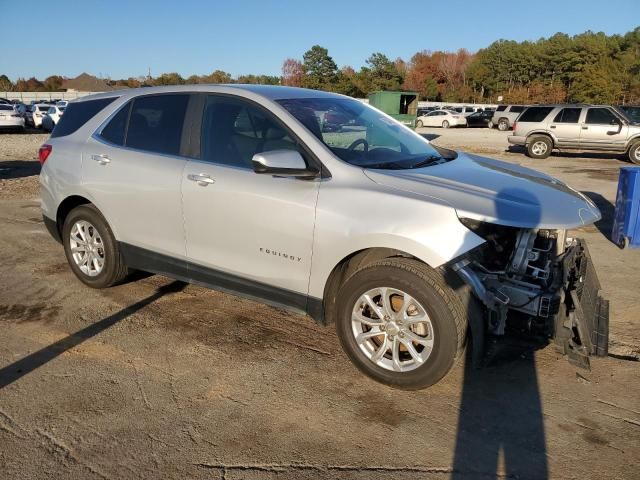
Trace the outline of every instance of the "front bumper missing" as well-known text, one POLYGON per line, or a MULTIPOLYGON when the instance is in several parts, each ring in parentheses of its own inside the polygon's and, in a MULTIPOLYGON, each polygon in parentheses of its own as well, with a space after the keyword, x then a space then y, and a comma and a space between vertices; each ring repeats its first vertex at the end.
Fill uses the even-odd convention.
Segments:
POLYGON ((609 320, 609 301, 601 295, 601 287, 585 241, 578 238, 577 243, 570 247, 565 254, 562 263, 564 278, 561 306, 555 317, 555 331, 554 340, 560 351, 567 355, 570 362, 575 365, 586 369, 590 368, 589 356, 606 356, 608 352, 609 320))

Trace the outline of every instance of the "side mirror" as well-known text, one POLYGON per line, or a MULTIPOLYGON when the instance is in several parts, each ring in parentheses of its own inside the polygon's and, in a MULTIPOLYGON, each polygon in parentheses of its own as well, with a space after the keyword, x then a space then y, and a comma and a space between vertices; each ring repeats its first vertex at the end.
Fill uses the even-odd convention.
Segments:
POLYGON ((292 150, 274 150, 255 154, 252 158, 253 167, 255 172, 259 174, 305 178, 311 178, 316 177, 320 172, 316 169, 308 168, 304 160, 298 151, 292 150))
POLYGON ((621 124, 620 120, 616 119, 612 119, 610 122, 610 125, 619 125, 621 124))

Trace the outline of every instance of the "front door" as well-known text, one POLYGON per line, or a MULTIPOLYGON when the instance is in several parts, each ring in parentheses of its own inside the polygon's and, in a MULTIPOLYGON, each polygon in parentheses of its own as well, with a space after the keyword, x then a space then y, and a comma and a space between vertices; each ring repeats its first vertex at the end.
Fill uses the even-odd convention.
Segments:
POLYGON ((265 109, 238 97, 210 95, 206 99, 202 121, 199 158, 188 162, 182 180, 187 253, 195 279, 262 299, 304 309, 311 267, 313 234, 319 181, 280 177, 255 173, 250 162, 255 153, 285 149, 301 150, 286 128, 265 109))
POLYGON ((581 129, 581 147, 591 149, 617 150, 624 151, 628 132, 628 127, 611 109, 604 107, 588 107, 581 129))

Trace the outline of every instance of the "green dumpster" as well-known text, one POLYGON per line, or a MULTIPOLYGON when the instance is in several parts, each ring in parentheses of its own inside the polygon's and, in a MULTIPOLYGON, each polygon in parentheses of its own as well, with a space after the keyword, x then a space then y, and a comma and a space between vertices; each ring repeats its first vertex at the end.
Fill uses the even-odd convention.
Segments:
POLYGON ((368 98, 370 105, 375 107, 404 124, 412 127, 414 126, 417 113, 418 101, 418 92, 394 91, 378 91, 370 94, 368 98))

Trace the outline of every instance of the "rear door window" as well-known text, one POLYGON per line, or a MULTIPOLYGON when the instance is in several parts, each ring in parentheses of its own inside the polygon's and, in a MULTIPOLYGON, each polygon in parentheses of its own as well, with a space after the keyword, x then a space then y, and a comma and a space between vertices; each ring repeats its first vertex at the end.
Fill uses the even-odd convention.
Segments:
POLYGON ((553 109, 553 107, 528 107, 522 114, 518 120, 518 122, 542 122, 548 115, 553 109))
POLYGON ((180 149, 185 115, 190 96, 186 94, 164 94, 140 97, 135 99, 132 106, 127 129, 125 145, 132 148, 163 154, 176 155, 180 154, 180 149))
POLYGON ((101 138, 114 145, 123 146, 125 142, 125 134, 132 102, 129 102, 114 115, 107 125, 102 130, 100 134, 101 138))
POLYGON ((604 124, 609 125, 613 121, 617 121, 617 117, 607 108, 589 108, 587 112, 585 123, 590 124, 604 124))
POLYGON ((580 117, 581 109, 579 108, 564 108, 558 113, 554 119, 554 123, 578 123, 579 117, 580 117))
POLYGON ((72 134, 80 128, 100 111, 115 100, 118 97, 111 97, 92 100, 69 103, 64 114, 56 125, 51 135, 52 138, 56 137, 60 137, 72 134))

